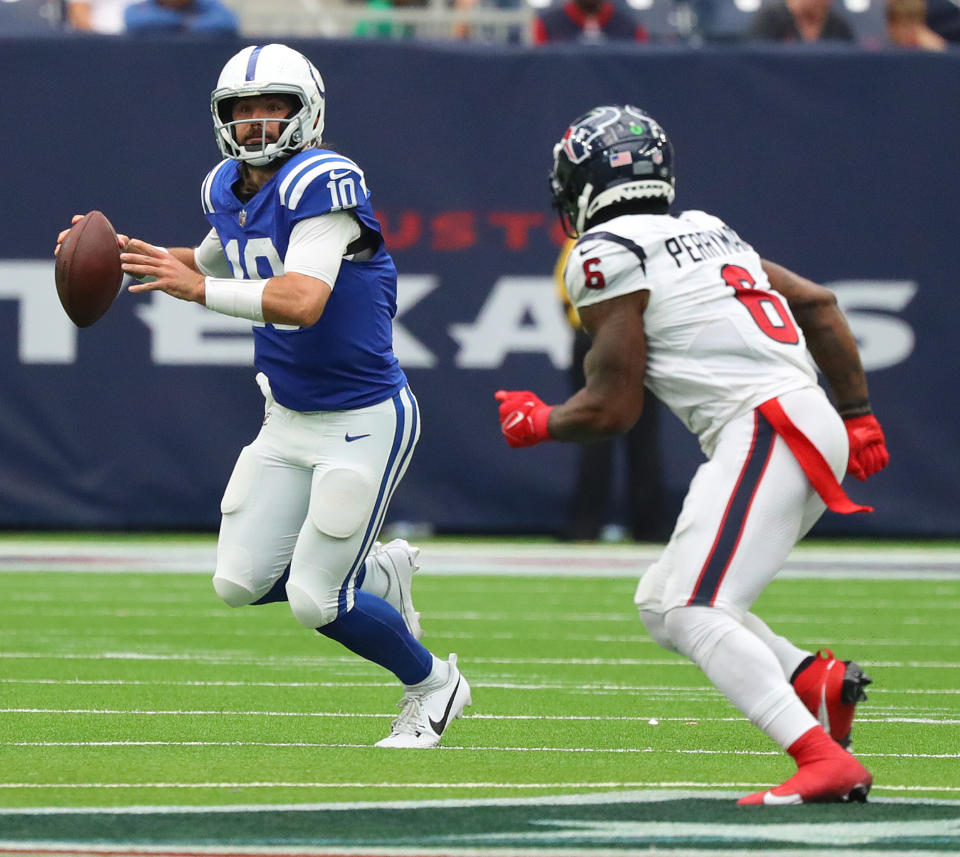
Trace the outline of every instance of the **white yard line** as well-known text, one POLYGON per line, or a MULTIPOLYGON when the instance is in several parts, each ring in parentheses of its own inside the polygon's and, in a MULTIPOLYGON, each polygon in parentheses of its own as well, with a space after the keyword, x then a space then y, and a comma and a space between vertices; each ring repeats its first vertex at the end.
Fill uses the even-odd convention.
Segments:
MULTIPOLYGON (((41 714, 158 717, 202 716, 225 717, 310 718, 351 719, 385 719, 395 716, 390 711, 381 713, 254 710, 203 710, 179 709, 159 710, 137 709, 58 708, 17 707, 13 708, 0 708, 0 714, 41 714)), ((643 722, 653 726, 667 722, 747 722, 741 717, 705 717, 691 714, 685 717, 664 717, 623 715, 536 715, 464 714, 464 720, 520 721, 540 721, 643 722), (652 717, 658 723, 650 723, 652 717)), ((858 716, 857 723, 895 723, 929 725, 960 725, 960 718, 941 718, 925 716, 881 716, 865 714, 858 716)), ((125 741, 118 742, 0 742, 0 746, 53 746, 122 745, 141 746, 145 742, 125 741)), ((238 742, 187 742, 201 746, 236 746, 238 742)), ((960 758, 959 754, 921 754, 917 758, 960 758)), ((288 746, 262 742, 250 742, 249 746, 288 746)), ((288 745, 291 746, 342 746, 319 743, 288 745)), ((182 742, 146 742, 152 744, 178 744, 182 742)), ((906 754, 891 754, 898 757, 906 754)), ((546 748, 562 750, 567 748, 546 748)))
MULTIPOLYGON (((287 688, 311 690, 320 688, 361 687, 373 688, 396 687, 395 682, 386 680, 362 682, 340 681, 279 682, 271 681, 243 681, 161 680, 25 678, 0 678, 0 684, 15 684, 69 686, 131 686, 164 687, 242 687, 287 688)), ((671 685, 639 685, 619 683, 572 683, 545 682, 529 683, 471 680, 471 685, 484 688, 533 690, 580 689, 586 692, 600 691, 646 692, 656 694, 697 695, 714 695, 719 692, 708 686, 688 688, 671 685)), ((959 688, 870 688, 870 695, 896 694, 917 695, 960 695, 959 688)))
MULTIPOLYGON (((306 682, 166 680, 24 678, 0 678, 0 684, 14 684, 68 686, 136 686, 159 687, 238 687, 287 688, 311 690, 323 688, 361 687, 368 688, 396 688, 394 681, 378 681, 356 682, 352 681, 306 682)), ((490 689, 521 690, 581 690, 585 693, 627 692, 692 696, 715 696, 718 692, 709 686, 695 687, 679 687, 675 685, 639 685, 619 683, 544 682, 530 683, 471 680, 472 686, 490 689)), ((959 688, 870 688, 871 699, 880 695, 960 695, 959 688)))
MULTIPOLYGON (((318 668, 339 665, 342 661, 354 666, 358 664, 355 658, 305 657, 287 657, 267 658, 251 656, 246 653, 211 655, 186 653, 182 654, 131 652, 53 652, 47 653, 12 651, 0 651, 0 659, 120 661, 166 662, 170 661, 220 665, 306 667, 318 668)), ((663 666, 687 669, 694 668, 692 663, 675 659, 641 658, 504 658, 476 657, 469 660, 471 664, 515 665, 631 667, 663 666)), ((859 663, 865 667, 922 669, 951 671, 960 669, 960 662, 954 661, 860 659, 859 663)), ((577 682, 573 687, 583 686, 577 682)))
MULTIPOLYGON (((20 782, 0 783, 0 789, 55 790, 65 789, 72 790, 180 789, 185 790, 214 789, 288 789, 292 788, 315 789, 396 789, 471 790, 475 789, 526 790, 557 789, 638 789, 701 788, 710 790, 721 789, 757 789, 769 787, 769 782, 726 782, 722 783, 685 781, 671 782, 634 780, 629 781, 577 782, 558 781, 537 783, 521 782, 376 782, 372 781, 338 782, 253 781, 249 782, 174 782, 40 783, 20 782)), ((900 785, 886 783, 875 788, 889 791, 913 793, 936 792, 960 793, 960 788, 937 785, 900 785)), ((29 813, 26 809, 0 810, 0 814, 29 813)), ((206 809, 211 812, 224 812, 223 806, 211 806, 206 809)))
MULTIPOLYGON (((585 545, 460 543, 445 542, 425 545, 421 575, 466 576, 638 577, 662 552, 661 545, 585 545)), ((49 571, 211 573, 215 563, 215 541, 184 545, 146 539, 135 542, 77 540, 44 542, 31 539, 0 538, 0 571, 49 571)), ((798 545, 786 564, 781 577, 848 579, 960 579, 960 550, 948 547, 916 548, 882 543, 875 547, 835 545, 827 547, 798 545)))
MULTIPOLYGON (((66 741, 0 742, 0 746, 11 747, 33 747, 52 748, 57 747, 84 748, 201 747, 235 748, 261 747, 268 748, 354 749, 371 749, 370 745, 338 742, 200 741, 131 741, 66 741)), ((562 753, 624 755, 693 755, 751 757, 777 757, 782 755, 779 751, 721 750, 702 748, 679 748, 667 749, 648 747, 590 748, 586 747, 547 747, 531 746, 513 747, 444 745, 444 751, 449 752, 460 750, 473 751, 535 753, 562 753)), ((923 759, 960 759, 960 753, 856 753, 859 758, 923 759)), ((0 782, 0 788, 15 788, 18 784, 0 782)), ((63 784, 46 784, 52 788, 59 787, 63 784)), ((700 721, 710 718, 690 718, 700 721)))

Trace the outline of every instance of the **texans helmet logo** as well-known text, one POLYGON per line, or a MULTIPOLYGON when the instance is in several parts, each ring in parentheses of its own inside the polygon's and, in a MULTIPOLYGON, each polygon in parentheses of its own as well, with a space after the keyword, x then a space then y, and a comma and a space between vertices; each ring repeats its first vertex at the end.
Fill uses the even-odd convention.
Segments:
POLYGON ((605 106, 595 108, 577 123, 569 127, 563 136, 560 144, 569 161, 574 164, 580 164, 590 156, 598 139, 602 142, 605 132, 618 123, 634 120, 639 120, 630 127, 630 132, 638 136, 647 133, 657 136, 663 133, 658 124, 640 110, 629 105, 621 107, 605 106))

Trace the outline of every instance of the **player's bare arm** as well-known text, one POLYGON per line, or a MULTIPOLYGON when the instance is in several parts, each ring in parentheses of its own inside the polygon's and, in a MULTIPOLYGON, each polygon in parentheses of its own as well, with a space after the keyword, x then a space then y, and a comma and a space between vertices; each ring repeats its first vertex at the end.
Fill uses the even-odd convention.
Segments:
POLYGON ((796 320, 803 330, 809 351, 824 375, 831 390, 838 411, 845 421, 850 445, 849 473, 862 481, 886 467, 889 461, 884 434, 871 409, 866 378, 855 339, 833 293, 828 289, 802 277, 777 264, 764 260, 763 266, 772 287, 785 296, 796 320))
POLYGON ((832 291, 777 264, 764 259, 763 267, 772 287, 786 298, 794 316, 804 333, 810 353, 827 380, 841 416, 851 417, 871 413, 866 378, 860 358, 855 338, 840 308, 832 291))
POLYGON ((630 430, 642 413, 644 392, 643 381, 646 362, 646 341, 643 325, 643 314, 649 298, 649 291, 639 291, 580 309, 581 321, 594 342, 584 361, 586 385, 563 404, 554 408, 549 416, 548 429, 553 438, 566 441, 585 442, 600 440, 630 430))
MULTIPOLYGON (((130 292, 162 291, 176 298, 207 305, 206 278, 196 267, 193 248, 176 248, 166 250, 133 238, 126 246, 121 256, 124 271, 135 277, 155 277, 153 281, 134 284, 129 287, 130 292)), ((305 327, 315 324, 322 314, 331 292, 330 286, 323 280, 293 272, 270 278, 264 282, 262 296, 263 321, 305 327)))
POLYGON ((613 298, 591 307, 580 309, 581 320, 594 341, 584 363, 586 385, 561 406, 548 406, 534 392, 523 390, 499 390, 494 394, 499 406, 501 430, 508 444, 514 448, 531 446, 549 439, 578 442, 587 442, 601 440, 626 431, 636 423, 643 409, 643 381, 646 369, 646 338, 643 325, 643 316, 650 294, 644 290, 613 298))
POLYGON ((293 324, 302 327, 309 327, 316 323, 322 315, 332 291, 331 286, 321 279, 294 272, 290 272, 271 278, 267 281, 263 295, 264 320, 273 323, 293 324))

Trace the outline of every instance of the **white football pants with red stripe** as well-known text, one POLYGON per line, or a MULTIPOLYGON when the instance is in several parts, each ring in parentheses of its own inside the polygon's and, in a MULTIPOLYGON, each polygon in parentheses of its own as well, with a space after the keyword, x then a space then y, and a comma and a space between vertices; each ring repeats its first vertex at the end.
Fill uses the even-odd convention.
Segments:
MULTIPOLYGON (((788 447, 757 410, 730 421, 721 432, 713 457, 699 468, 692 481, 675 528, 661 558, 643 576, 634 595, 642 620, 653 638, 664 648, 683 653, 698 665, 733 704, 784 748, 816 723, 790 688, 787 677, 806 654, 770 631, 765 624, 747 611, 780 569, 796 543, 819 518, 826 508, 788 447)), ((809 387, 777 397, 788 417, 815 444, 839 480, 846 471, 849 442, 842 421, 819 387, 809 387)))

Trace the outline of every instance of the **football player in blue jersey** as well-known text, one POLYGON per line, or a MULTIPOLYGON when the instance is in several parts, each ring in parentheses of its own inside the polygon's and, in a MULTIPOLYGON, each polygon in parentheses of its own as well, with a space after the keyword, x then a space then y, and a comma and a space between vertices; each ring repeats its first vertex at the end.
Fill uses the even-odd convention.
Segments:
POLYGON ((232 607, 286 600, 297 620, 392 672, 405 685, 402 712, 378 747, 437 747, 447 725, 473 700, 453 654, 441 661, 419 642, 422 631, 409 594, 418 551, 399 539, 383 547, 376 540, 390 499, 406 469, 419 436, 419 408, 392 350, 392 319, 396 311, 396 270, 371 206, 365 175, 355 162, 322 146, 325 94, 320 72, 302 55, 282 44, 247 47, 226 62, 210 101, 217 142, 224 158, 202 182, 202 205, 212 229, 197 248, 166 249, 124 237, 123 270, 143 281, 129 288, 132 292, 160 291, 254 323, 256 376, 267 402, 259 435, 241 452, 223 497, 214 589, 232 607))

